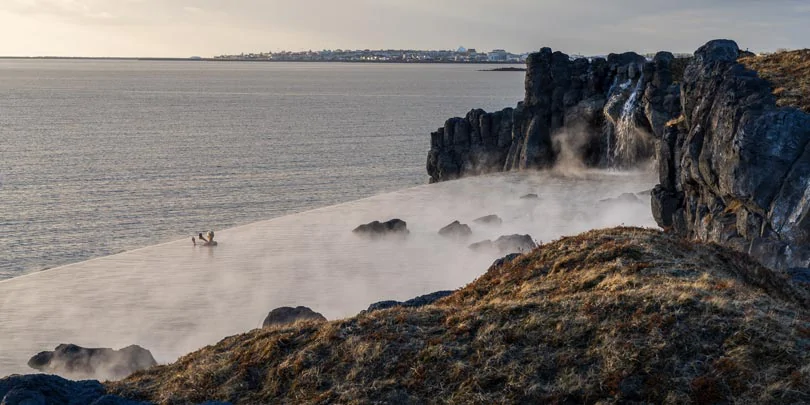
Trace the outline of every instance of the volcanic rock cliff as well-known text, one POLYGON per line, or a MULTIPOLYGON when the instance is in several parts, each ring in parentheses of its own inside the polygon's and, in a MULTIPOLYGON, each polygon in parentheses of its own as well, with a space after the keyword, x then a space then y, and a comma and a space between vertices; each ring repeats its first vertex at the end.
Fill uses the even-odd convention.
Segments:
POLYGON ((660 183, 653 192, 653 213, 658 224, 683 236, 722 243, 750 254, 771 268, 809 267, 810 260, 810 114, 791 107, 777 107, 771 84, 738 62, 740 52, 736 43, 726 40, 710 41, 696 52, 694 61, 686 69, 681 89, 681 101, 683 116, 666 129, 661 145, 659 165, 660 183))
POLYGON ((656 158, 660 181, 653 193, 652 212, 659 225, 682 236, 721 243, 754 256, 768 267, 780 269, 810 268, 810 114, 787 104, 785 94, 804 94, 807 78, 779 82, 778 88, 748 67, 784 64, 783 58, 796 60, 789 70, 800 76, 810 65, 803 50, 780 58, 761 58, 740 50, 734 41, 716 40, 703 45, 691 59, 674 59, 670 53, 660 51, 651 62, 634 53, 612 54, 606 59, 570 59, 567 55, 545 48, 527 61, 526 98, 516 106, 491 114, 476 109, 463 118, 453 118, 432 135, 427 167, 432 182, 498 171, 551 167, 561 157, 597 167, 628 167, 656 158), (738 62, 744 56, 747 66, 738 62))
POLYGON ((684 63, 668 52, 659 52, 651 62, 636 53, 612 54, 605 58, 572 60, 568 55, 545 48, 528 58, 525 85, 525 99, 515 107, 489 113, 479 109, 470 111, 464 118, 451 118, 431 136, 431 146, 426 166, 432 183, 467 176, 501 171, 548 168, 562 155, 579 160, 590 166, 630 166, 651 159, 656 151, 655 140, 662 137, 666 122, 680 114, 679 90, 672 71, 684 63))

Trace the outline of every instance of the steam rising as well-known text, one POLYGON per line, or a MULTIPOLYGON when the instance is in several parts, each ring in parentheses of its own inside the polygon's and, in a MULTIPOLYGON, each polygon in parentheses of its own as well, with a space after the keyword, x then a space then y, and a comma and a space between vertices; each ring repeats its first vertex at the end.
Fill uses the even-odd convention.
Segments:
POLYGON ((137 343, 151 351, 159 363, 170 362, 184 354, 228 336, 256 328, 271 309, 281 306, 305 305, 331 319, 353 316, 373 302, 389 299, 403 300, 438 290, 459 288, 482 274, 496 257, 490 254, 471 252, 467 244, 508 234, 529 234, 539 243, 594 228, 621 225, 654 226, 647 195, 638 202, 598 202, 603 199, 648 189, 656 182, 652 173, 588 171, 572 162, 578 139, 573 132, 560 137, 561 165, 553 171, 532 174, 520 173, 478 177, 414 188, 217 232, 218 248, 192 247, 190 239, 146 248, 0 282, 0 375, 35 372, 26 366, 27 358, 43 350, 49 350, 61 343, 73 343, 87 347, 122 347, 137 343), (393 218, 405 219, 411 232, 408 238, 373 241, 358 237, 351 232, 358 224, 393 218), (462 242, 439 236, 436 231, 455 220, 470 224, 474 235, 462 242), (472 224, 472 219, 495 213, 505 221, 497 227, 472 224), (539 194, 539 199, 519 199, 529 193, 539 194))

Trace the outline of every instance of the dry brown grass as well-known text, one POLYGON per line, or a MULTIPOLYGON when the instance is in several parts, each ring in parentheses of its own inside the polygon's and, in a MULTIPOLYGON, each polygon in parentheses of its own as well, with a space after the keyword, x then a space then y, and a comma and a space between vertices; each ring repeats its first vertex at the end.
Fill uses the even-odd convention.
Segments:
POLYGON ((742 255, 717 246, 687 242, 658 231, 635 228, 617 228, 590 232, 546 244, 502 266, 490 268, 482 277, 436 304, 416 309, 395 308, 321 324, 302 324, 286 328, 256 330, 224 340, 183 357, 173 364, 156 367, 107 386, 115 394, 166 404, 192 403, 213 399, 247 404, 258 403, 622 403, 638 401, 657 403, 810 403, 810 299, 808 293, 742 255))
POLYGON ((793 51, 784 51, 762 56, 752 56, 741 58, 740 62, 750 69, 757 71, 759 76, 771 82, 773 93, 777 99, 777 106, 794 106, 810 114, 810 49, 793 51))

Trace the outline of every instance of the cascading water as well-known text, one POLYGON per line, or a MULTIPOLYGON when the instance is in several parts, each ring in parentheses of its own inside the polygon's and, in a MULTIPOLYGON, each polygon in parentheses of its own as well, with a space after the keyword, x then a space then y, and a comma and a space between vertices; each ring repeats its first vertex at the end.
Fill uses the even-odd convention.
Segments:
POLYGON ((616 142, 616 146, 613 152, 613 162, 618 161, 629 164, 635 163, 638 157, 637 150, 638 150, 637 143, 639 136, 637 133, 636 114, 641 102, 641 94, 643 90, 644 78, 643 73, 637 81, 636 85, 625 103, 615 129, 616 142))
POLYGON ((611 107, 619 103, 625 92, 632 85, 632 79, 628 79, 620 84, 618 75, 614 80, 608 92, 608 99, 605 105, 603 112, 606 119, 604 123, 603 134, 606 140, 605 159, 605 165, 609 168, 613 167, 615 163, 615 147, 612 141, 615 135, 615 129, 618 123, 611 117, 613 116, 609 111, 611 107))

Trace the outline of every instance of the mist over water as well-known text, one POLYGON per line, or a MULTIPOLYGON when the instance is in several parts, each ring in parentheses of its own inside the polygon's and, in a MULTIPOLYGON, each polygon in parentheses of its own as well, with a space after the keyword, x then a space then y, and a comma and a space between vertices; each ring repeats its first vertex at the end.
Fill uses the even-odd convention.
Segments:
POLYGON ((162 363, 229 336, 258 327, 271 308, 304 305, 332 319, 352 316, 375 301, 391 299, 402 300, 439 290, 459 288, 479 277, 499 254, 471 252, 467 244, 514 233, 529 234, 540 243, 593 228, 621 225, 653 226, 647 195, 640 195, 637 202, 600 201, 626 192, 633 193, 649 189, 656 181, 650 173, 607 172, 566 170, 559 172, 501 174, 426 185, 216 232, 220 245, 214 248, 193 247, 189 239, 146 248, 0 282, 0 374, 33 372, 25 366, 29 356, 67 341, 84 346, 120 348, 132 344, 143 345, 162 363), (359 224, 398 217, 406 221, 411 234, 405 239, 366 240, 350 232, 359 224), (440 237, 436 231, 456 219, 471 226, 474 234, 465 242, 440 237), (493 213, 504 219, 501 226, 477 225, 472 220, 493 213), (519 198, 533 192, 539 199, 519 198))
POLYGON ((479 72, 481 65, 154 62, 124 61, 0 60, 0 247, 0 279, 185 237, 211 228, 216 230, 426 183, 424 164, 430 133, 450 116, 464 114, 472 108, 500 109, 523 98, 523 74, 479 72))

